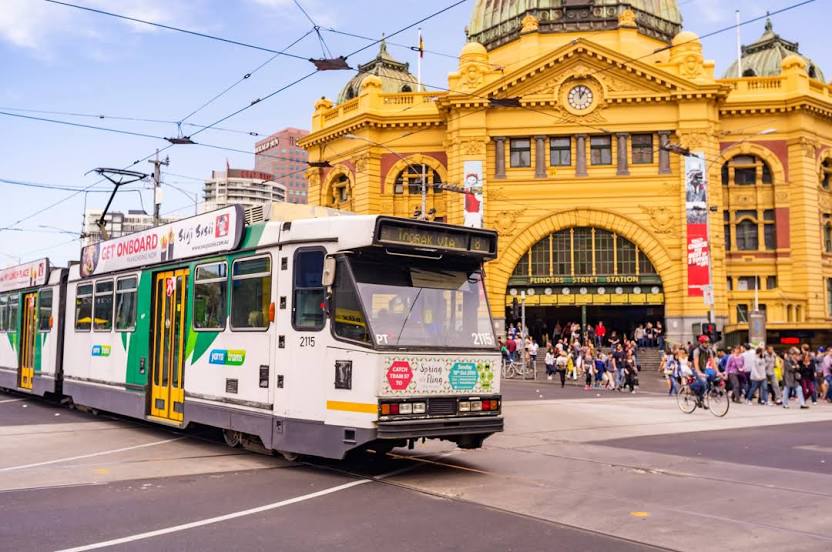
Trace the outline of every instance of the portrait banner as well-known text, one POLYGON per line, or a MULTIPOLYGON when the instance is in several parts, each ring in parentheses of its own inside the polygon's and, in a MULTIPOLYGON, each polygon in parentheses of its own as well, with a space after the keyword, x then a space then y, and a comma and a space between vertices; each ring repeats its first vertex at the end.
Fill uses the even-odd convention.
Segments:
POLYGON ((711 255, 708 232, 707 179, 704 156, 701 152, 685 157, 686 234, 687 238, 688 296, 695 297, 708 297, 711 295, 705 292, 710 289, 710 269, 711 255))
POLYGON ((474 228, 483 228, 483 161, 464 161, 464 181, 463 186, 466 192, 463 194, 464 206, 464 216, 463 221, 464 226, 474 228))

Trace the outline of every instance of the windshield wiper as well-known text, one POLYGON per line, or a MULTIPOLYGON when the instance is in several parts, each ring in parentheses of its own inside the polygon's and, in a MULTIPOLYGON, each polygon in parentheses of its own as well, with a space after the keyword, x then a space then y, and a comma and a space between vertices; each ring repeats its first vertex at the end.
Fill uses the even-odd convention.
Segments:
POLYGON ((396 340, 396 345, 398 345, 400 341, 401 337, 409 319, 412 312, 424 288, 420 288, 417 293, 404 321, 401 328, 396 340))

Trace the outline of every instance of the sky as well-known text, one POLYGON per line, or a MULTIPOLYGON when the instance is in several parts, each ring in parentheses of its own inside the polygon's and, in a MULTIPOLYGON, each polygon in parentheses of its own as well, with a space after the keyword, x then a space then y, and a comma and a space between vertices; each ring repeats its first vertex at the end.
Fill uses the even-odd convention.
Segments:
MULTIPOLYGON (((163 138, 177 135, 177 122, 237 82, 241 82, 185 121, 191 124, 210 124, 293 82, 313 69, 307 58, 323 56, 323 47, 310 21, 292 0, 66 0, 78 4, 280 51, 306 33, 310 33, 288 51, 305 59, 298 59, 118 19, 40 0, 0 0, 0 111, 128 131, 149 136, 135 136, 0 115, 0 268, 47 256, 57 266, 78 258, 83 208, 103 208, 110 188, 89 170, 99 167, 125 167, 169 144, 163 138), (10 184, 3 180, 69 188, 61 191, 10 184), (93 185, 89 194, 74 191, 93 185)), ((215 169, 253 167, 254 142, 286 126, 309 128, 314 101, 321 96, 333 98, 354 72, 320 72, 196 136, 195 141, 251 153, 239 153, 192 145, 176 145, 161 154, 170 158, 170 165, 163 168, 162 214, 184 216, 194 211, 193 194, 200 194, 203 180, 215 169)), ((348 54, 368 45, 370 41, 338 34, 332 30, 377 38, 388 35, 450 5, 455 0, 297 0, 320 29, 325 47, 335 56, 348 54)), ((469 0, 421 24, 427 51, 423 63, 423 83, 447 86, 447 73, 455 68, 474 1, 469 0)), ((773 17, 775 31, 788 40, 799 41, 801 50, 832 76, 832 49, 824 32, 832 0, 819 0, 773 17)), ((679 0, 686 29, 701 35, 733 25, 738 8, 744 21, 795 4, 801 0, 679 0)), ((705 57, 716 60, 719 75, 733 62, 735 46, 734 30, 703 39, 705 57)), ((152 192, 147 185, 133 184, 115 198, 111 210, 143 209, 152 212, 152 192)), ((389 39, 390 53, 415 68, 417 54, 406 47, 417 43, 416 28, 389 39)), ((742 27, 744 44, 762 35, 763 21, 742 27)), ((375 57, 376 45, 347 59, 353 66, 375 57)), ((152 166, 143 160, 133 170, 152 172, 152 166)), ((198 126, 181 126, 184 136, 197 132, 198 126)))

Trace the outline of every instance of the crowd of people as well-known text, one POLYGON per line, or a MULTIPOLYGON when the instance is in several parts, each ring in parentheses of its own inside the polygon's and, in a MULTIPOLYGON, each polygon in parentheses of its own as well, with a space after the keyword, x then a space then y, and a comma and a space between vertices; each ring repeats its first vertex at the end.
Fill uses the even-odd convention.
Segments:
POLYGON ((832 403, 832 351, 820 346, 814 351, 807 345, 791 348, 781 354, 775 351, 773 347, 754 347, 750 344, 734 346, 729 352, 712 346, 707 336, 701 336, 697 345, 668 348, 663 355, 659 369, 667 379, 670 395, 677 394, 684 378, 693 378, 692 388, 700 398, 709 384, 719 380, 725 381, 731 397, 735 403, 780 405, 789 409, 790 399, 796 398, 801 409, 809 408, 808 400, 815 406, 820 399, 832 403))
POLYGON ((564 387, 567 379, 584 380, 584 390, 601 389, 636 392, 640 368, 637 358, 637 343, 624 335, 621 339, 616 335, 611 335, 610 339, 601 342, 609 344, 609 352, 605 351, 596 339, 581 335, 579 324, 570 326, 568 335, 552 340, 545 336, 542 345, 532 336, 522 337, 522 333, 518 327, 511 327, 506 338, 500 338, 498 342, 505 362, 523 362, 535 370, 539 355, 543 356, 547 380, 552 381, 556 376, 560 381, 561 387, 564 387))
POLYGON ((713 346, 707 336, 701 336, 696 343, 664 347, 662 322, 639 324, 630 335, 613 331, 608 334, 603 322, 583 327, 579 323, 556 324, 551 336, 544 332, 541 340, 522 331, 519 324, 510 326, 505 339, 498 339, 504 362, 522 362, 533 369, 537 368, 538 357, 542 357, 547 381, 558 379, 563 388, 568 379, 584 381, 584 390, 599 389, 635 393, 638 388, 641 368, 638 359, 639 348, 648 347, 665 348, 660 357, 659 371, 668 382, 668 395, 677 395, 685 378, 690 378, 691 388, 701 398, 708 386, 719 380, 724 381, 734 402, 780 405, 789 409, 791 399, 796 399, 801 408, 809 408, 807 402, 832 401, 832 351, 822 347, 812 350, 807 344, 779 353, 772 347, 754 347, 748 344, 725 350, 713 346))

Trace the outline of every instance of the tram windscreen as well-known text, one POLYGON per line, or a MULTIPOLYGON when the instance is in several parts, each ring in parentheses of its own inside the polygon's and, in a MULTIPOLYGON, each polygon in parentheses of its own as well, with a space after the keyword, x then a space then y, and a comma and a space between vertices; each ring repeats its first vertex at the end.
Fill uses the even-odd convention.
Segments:
POLYGON ((406 263, 393 263, 388 257, 385 262, 371 260, 351 259, 350 263, 364 311, 369 319, 374 341, 379 346, 450 348, 474 348, 493 349, 496 344, 480 269, 444 268, 427 264, 416 266, 406 263))

